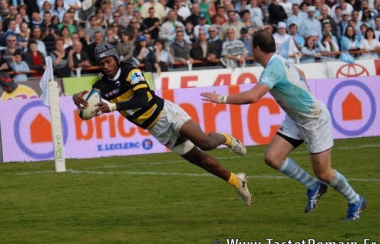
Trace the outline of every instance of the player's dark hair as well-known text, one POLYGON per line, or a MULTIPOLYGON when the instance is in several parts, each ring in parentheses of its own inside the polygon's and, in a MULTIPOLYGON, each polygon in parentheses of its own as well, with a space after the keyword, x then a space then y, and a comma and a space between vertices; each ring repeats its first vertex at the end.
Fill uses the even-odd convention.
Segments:
POLYGON ((252 35, 252 47, 260 47, 261 51, 265 53, 274 53, 276 52, 276 48, 275 41, 272 35, 272 34, 267 31, 263 30, 259 30, 252 35))

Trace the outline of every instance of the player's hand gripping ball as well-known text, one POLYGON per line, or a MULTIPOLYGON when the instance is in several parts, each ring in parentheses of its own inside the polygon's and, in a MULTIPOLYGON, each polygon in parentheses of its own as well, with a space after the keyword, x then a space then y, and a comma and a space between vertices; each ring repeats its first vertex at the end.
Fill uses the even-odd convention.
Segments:
POLYGON ((92 90, 84 94, 83 97, 87 102, 88 103, 88 107, 87 108, 83 107, 80 109, 78 109, 79 117, 84 120, 87 120, 92 118, 96 115, 95 110, 99 107, 95 106, 95 105, 102 102, 102 100, 101 95, 99 91, 95 89, 92 89, 92 90))

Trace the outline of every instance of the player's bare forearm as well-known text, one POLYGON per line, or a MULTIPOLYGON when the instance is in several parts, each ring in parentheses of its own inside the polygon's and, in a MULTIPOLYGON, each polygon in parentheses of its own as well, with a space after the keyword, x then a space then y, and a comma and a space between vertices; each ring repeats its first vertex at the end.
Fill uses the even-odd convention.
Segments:
POLYGON ((204 101, 208 101, 216 103, 238 104, 248 104, 257 102, 260 98, 266 94, 270 89, 268 86, 260 84, 256 84, 251 90, 242 92, 240 93, 227 96, 209 92, 201 93, 202 99, 204 101))

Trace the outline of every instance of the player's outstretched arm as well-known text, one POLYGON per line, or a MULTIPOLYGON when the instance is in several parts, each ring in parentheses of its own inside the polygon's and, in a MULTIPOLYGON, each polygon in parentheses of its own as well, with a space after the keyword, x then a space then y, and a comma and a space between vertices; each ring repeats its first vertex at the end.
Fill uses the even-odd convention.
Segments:
POLYGON ((218 94, 214 92, 214 93, 209 92, 201 93, 202 99, 204 101, 209 101, 211 102, 225 104, 223 103, 234 104, 248 104, 257 102, 260 98, 266 94, 271 89, 267 86, 262 84, 256 84, 251 90, 242 92, 237 94, 234 94, 229 96, 225 96, 218 94))
POLYGON ((89 91, 88 90, 84 90, 84 91, 77 93, 74 94, 72 98, 76 106, 81 109, 82 107, 87 108, 88 106, 88 105, 87 101, 83 98, 84 94, 85 94, 89 91))

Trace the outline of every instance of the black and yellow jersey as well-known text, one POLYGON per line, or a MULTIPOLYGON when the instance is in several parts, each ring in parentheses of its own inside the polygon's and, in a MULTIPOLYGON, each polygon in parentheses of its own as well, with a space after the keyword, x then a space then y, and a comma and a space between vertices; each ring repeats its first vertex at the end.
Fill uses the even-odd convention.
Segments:
POLYGON ((93 88, 98 89, 102 96, 102 98, 117 104, 117 110, 131 122, 142 128, 147 129, 151 128, 157 121, 164 105, 164 100, 161 98, 155 95, 154 91, 150 89, 141 70, 137 68, 121 63, 120 74, 118 79, 112 80, 103 75, 93 86, 93 88))

